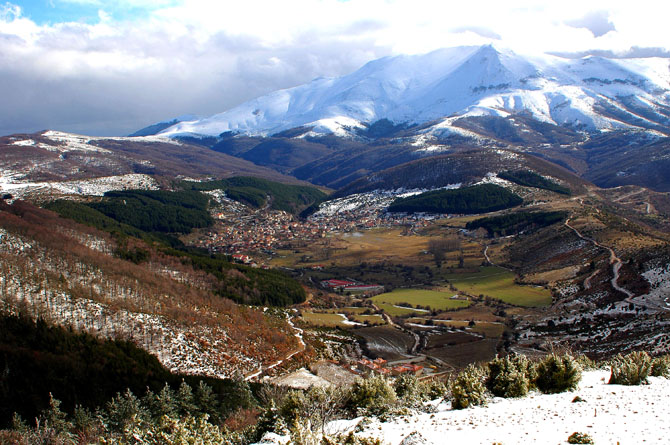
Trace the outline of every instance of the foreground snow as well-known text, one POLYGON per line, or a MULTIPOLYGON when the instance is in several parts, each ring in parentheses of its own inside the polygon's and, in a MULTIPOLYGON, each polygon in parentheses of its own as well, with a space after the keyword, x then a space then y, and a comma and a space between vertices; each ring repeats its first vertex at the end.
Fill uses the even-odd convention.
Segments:
MULTIPOLYGON (((666 420, 670 415, 670 380, 652 377, 648 386, 633 386, 607 385, 610 371, 591 371, 585 373, 578 390, 562 394, 546 395, 535 393, 520 399, 494 399, 488 406, 455 411, 446 403, 439 404, 436 413, 397 417, 387 422, 374 420, 356 435, 379 438, 384 443, 394 445, 403 443, 404 439, 414 433, 405 443, 443 444, 447 443, 462 444, 564 444, 572 433, 579 432, 589 434, 596 444, 668 443, 670 435, 670 425, 666 420), (572 402, 578 395, 584 402, 572 402)), ((353 429, 361 419, 349 421, 336 421, 329 425, 330 433, 347 432, 353 429)))

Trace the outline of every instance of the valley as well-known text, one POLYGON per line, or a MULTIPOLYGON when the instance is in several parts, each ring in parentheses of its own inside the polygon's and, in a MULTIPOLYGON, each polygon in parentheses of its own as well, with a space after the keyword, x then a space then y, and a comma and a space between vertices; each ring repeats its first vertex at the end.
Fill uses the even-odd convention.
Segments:
MULTIPOLYGON (((80 398, 93 411, 117 394, 116 404, 147 404, 149 412, 163 409, 149 392, 137 403, 124 390, 181 394, 182 400, 194 400, 180 381, 199 387, 199 413, 212 416, 233 434, 263 433, 268 421, 293 416, 290 406, 278 415, 276 403, 300 405, 308 397, 323 402, 341 390, 388 377, 402 394, 404 384, 424 385, 435 398, 454 393, 454 376, 500 357, 526 356, 533 363, 567 350, 584 362, 611 360, 629 352, 646 351, 659 361, 670 351, 670 214, 668 81, 656 60, 607 62, 600 59, 530 61, 488 45, 382 60, 341 79, 319 79, 205 119, 167 121, 142 129, 132 137, 90 137, 51 130, 0 137, 0 309, 12 330, 0 350, 0 369, 10 369, 0 386, 21 416, 32 419, 62 398, 71 414, 80 398), (55 373, 24 400, 12 388, 24 384, 16 368, 47 369, 54 361, 80 373, 79 356, 94 355, 93 367, 120 362, 104 391, 94 397, 70 396, 55 373), (433 68, 409 83, 393 82, 398 65, 414 77, 426 62, 433 68), (392 85, 396 94, 366 102, 368 88, 392 85), (217 395, 211 395, 200 383, 212 385, 217 395)), ((0 419, 3 428, 16 421, 7 409, 0 419)))

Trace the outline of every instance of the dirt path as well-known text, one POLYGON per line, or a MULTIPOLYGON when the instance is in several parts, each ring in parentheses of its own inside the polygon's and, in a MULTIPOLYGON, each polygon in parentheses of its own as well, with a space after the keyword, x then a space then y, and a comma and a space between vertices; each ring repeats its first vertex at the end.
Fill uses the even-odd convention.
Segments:
MULTIPOLYGON (((613 277, 610 282, 613 288, 618 291, 623 293, 627 296, 626 301, 630 303, 630 299, 635 295, 626 289, 618 285, 618 281, 620 274, 620 270, 623 264, 622 260, 617 256, 614 250, 597 242, 596 240, 583 235, 575 228, 569 224, 570 218, 565 221, 565 226, 571 229, 580 238, 591 243, 600 248, 608 251, 610 255, 609 263, 612 265, 613 277)), ((585 289, 589 289, 591 286, 590 281, 598 271, 596 271, 587 278, 584 282, 585 289)))

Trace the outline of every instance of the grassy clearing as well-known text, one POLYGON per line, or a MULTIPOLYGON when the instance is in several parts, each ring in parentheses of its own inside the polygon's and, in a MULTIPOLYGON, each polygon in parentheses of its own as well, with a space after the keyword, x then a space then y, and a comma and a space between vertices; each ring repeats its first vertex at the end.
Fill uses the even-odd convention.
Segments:
POLYGON ((408 315, 425 315, 427 312, 423 310, 401 307, 397 307, 392 304, 384 303, 376 303, 377 306, 386 313, 391 316, 400 316, 400 317, 408 315))
POLYGON ((514 282, 515 274, 503 268, 492 266, 480 268, 480 271, 475 273, 451 274, 444 276, 454 287, 463 292, 472 295, 484 295, 492 297, 513 305, 529 307, 533 307, 546 306, 551 304, 551 294, 549 290, 543 288, 532 286, 524 286, 518 285, 514 282))
POLYGON ((433 310, 450 310, 464 308, 469 306, 471 302, 466 300, 452 299, 454 292, 443 292, 431 290, 419 289, 397 289, 391 292, 378 295, 372 298, 372 301, 378 304, 383 303, 391 305, 397 305, 401 303, 406 303, 410 304, 415 308, 423 308, 433 310))
POLYGON ((306 312, 306 311, 302 313, 302 317, 304 321, 315 326, 336 327, 345 327, 348 325, 343 322, 347 321, 340 315, 335 313, 322 313, 306 312))

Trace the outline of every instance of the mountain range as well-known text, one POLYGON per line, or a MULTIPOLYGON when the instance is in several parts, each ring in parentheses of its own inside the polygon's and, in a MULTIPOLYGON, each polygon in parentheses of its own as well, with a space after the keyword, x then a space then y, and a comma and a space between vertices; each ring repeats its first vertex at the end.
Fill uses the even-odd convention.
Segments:
POLYGON ((377 172, 419 159, 466 149, 499 148, 525 152, 552 162, 601 187, 637 185, 660 191, 670 190, 667 172, 670 167, 670 71, 668 59, 659 58, 618 59, 593 56, 571 59, 548 55, 530 58, 487 45, 479 47, 446 48, 422 55, 388 57, 370 62, 355 72, 338 78, 320 78, 304 85, 274 92, 213 116, 197 119, 190 115, 168 120, 140 130, 136 134, 153 134, 207 147, 313 183, 337 189, 377 172))
POLYGON ((529 58, 489 45, 478 47, 459 47, 442 49, 423 55, 387 57, 370 62, 355 72, 339 78, 318 78, 304 85, 271 93, 210 117, 192 120, 181 118, 173 120, 174 124, 159 132, 170 137, 190 135, 215 136, 228 132, 267 136, 298 127, 309 127, 309 134, 326 134, 345 135, 382 119, 407 126, 430 124, 422 132, 440 137, 444 133, 469 134, 453 124, 456 119, 469 116, 485 116, 508 117, 515 114, 526 114, 541 122, 590 131, 603 131, 619 129, 652 130, 668 135, 670 119, 670 72, 667 59, 654 58, 638 59, 611 59, 594 56, 572 59, 546 55, 540 58, 529 58))

